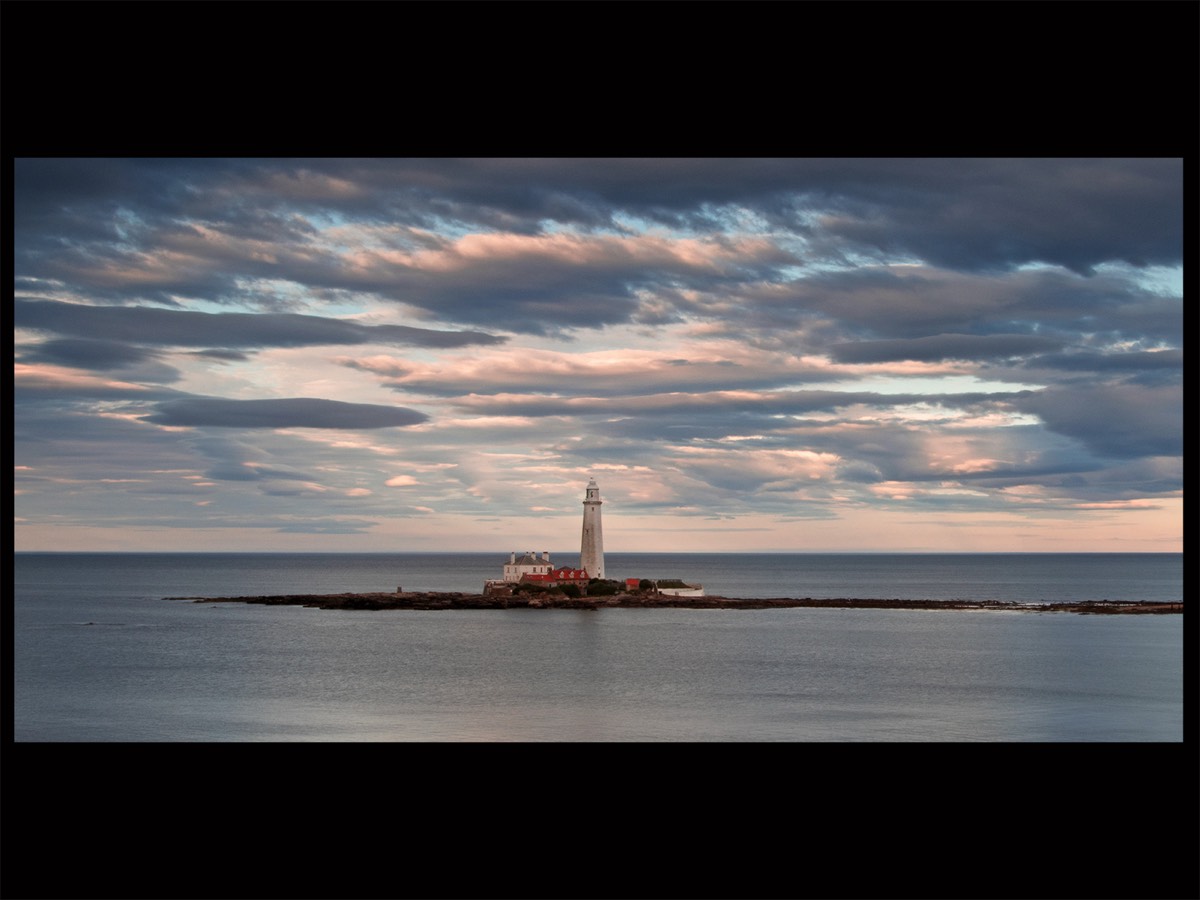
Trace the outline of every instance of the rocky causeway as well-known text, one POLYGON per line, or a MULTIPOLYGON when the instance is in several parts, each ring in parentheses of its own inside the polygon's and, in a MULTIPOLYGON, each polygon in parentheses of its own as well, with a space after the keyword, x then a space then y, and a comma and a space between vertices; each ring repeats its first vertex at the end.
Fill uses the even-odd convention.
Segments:
POLYGON ((366 610, 433 610, 514 609, 518 608, 592 610, 611 608, 737 609, 741 610, 797 608, 1026 611, 1033 612, 1065 612, 1083 614, 1182 614, 1183 602, 1138 602, 1110 600, 1047 603, 1004 601, 881 599, 729 598, 718 596, 676 597, 644 592, 574 598, 558 595, 493 595, 447 592, 380 592, 376 593, 303 594, 215 597, 168 597, 167 600, 188 600, 200 603, 245 603, 275 605, 295 605, 325 609, 366 610))

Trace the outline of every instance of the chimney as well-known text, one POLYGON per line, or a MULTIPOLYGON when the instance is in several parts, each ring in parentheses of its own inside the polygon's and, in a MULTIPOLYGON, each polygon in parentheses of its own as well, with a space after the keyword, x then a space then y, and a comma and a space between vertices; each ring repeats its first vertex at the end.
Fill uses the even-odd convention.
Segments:
POLYGON ((543 557, 548 563, 550 560, 550 555, 548 551, 543 551, 543 557))
POLYGON ((510 553, 510 564, 515 564, 515 551, 510 553))

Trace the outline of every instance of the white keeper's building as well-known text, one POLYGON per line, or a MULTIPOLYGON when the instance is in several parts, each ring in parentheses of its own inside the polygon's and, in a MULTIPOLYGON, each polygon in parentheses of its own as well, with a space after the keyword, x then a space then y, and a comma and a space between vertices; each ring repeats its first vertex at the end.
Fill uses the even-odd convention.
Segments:
POLYGON ((510 583, 520 582, 522 577, 527 574, 543 575, 552 571, 549 551, 543 551, 539 556, 533 551, 528 551, 518 557, 516 552, 510 553, 510 561, 504 565, 503 582, 510 583))

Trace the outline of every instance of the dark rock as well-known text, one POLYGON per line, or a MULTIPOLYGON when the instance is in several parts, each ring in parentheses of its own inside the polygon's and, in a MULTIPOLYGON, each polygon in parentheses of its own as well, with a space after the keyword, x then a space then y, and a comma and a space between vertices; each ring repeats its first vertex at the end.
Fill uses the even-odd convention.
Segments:
POLYGON ((456 592, 399 592, 393 593, 347 593, 327 595, 292 595, 192 598, 163 598, 169 600, 188 599, 198 603, 232 602, 303 606, 327 609, 377 610, 398 609, 421 610, 504 609, 514 608, 596 610, 604 608, 765 609, 798 608, 952 610, 998 610, 1095 614, 1182 614, 1183 603, 1113 601, 1109 600, 1062 603, 1024 603, 1004 601, 865 599, 726 598, 718 596, 680 597, 641 593, 624 593, 608 596, 571 598, 563 595, 491 594, 467 594, 456 592))

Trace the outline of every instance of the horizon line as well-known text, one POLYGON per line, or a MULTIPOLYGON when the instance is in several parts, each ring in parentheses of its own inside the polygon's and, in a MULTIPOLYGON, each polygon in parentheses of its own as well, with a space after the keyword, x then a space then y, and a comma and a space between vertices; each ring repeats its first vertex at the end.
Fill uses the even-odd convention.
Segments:
MULTIPOLYGON (((643 551, 605 550, 605 554, 632 555, 692 555, 723 556, 767 554, 772 555, 924 555, 931 554, 954 555, 1109 555, 1122 554, 1135 555, 1168 554, 1183 555, 1183 550, 934 550, 930 549, 814 550, 795 550, 763 549, 757 550, 717 551, 701 550, 665 550, 643 551)), ((505 555, 515 551, 467 550, 352 550, 330 551, 288 550, 137 550, 81 549, 63 550, 13 549, 13 555, 24 554, 60 555, 83 554, 203 555, 304 555, 308 556, 373 555, 473 555, 482 556, 505 555)), ((574 550, 533 551, 570 556, 579 554, 574 550)))

